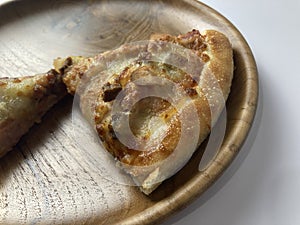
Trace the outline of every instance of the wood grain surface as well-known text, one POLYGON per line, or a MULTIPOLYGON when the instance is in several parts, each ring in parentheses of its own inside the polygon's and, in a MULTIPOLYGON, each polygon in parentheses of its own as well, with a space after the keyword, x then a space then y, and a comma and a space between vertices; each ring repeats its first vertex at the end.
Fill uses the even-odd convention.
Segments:
POLYGON ((231 23, 212 9, 197 1, 190 0, 176 1, 136 1, 102 1, 92 0, 88 1, 56 0, 43 1, 23 0, 0 4, 0 77, 24 76, 44 72, 51 68, 53 59, 59 56, 78 55, 90 56, 117 47, 126 42, 147 39, 151 33, 164 33, 177 34, 186 32, 192 29, 215 29, 225 33, 233 44, 236 69, 231 93, 227 106, 227 130, 222 146, 216 158, 205 171, 199 173, 198 168, 205 144, 201 146, 187 165, 173 177, 165 182, 150 196, 143 195, 136 188, 119 184, 107 178, 108 171, 101 163, 97 149, 87 151, 79 147, 74 138, 72 123, 72 98, 68 96, 52 109, 43 119, 42 123, 35 126, 22 139, 16 148, 0 160, 0 224, 149 224, 158 223, 172 213, 187 205, 191 201, 201 194, 217 179, 233 160, 243 143, 248 133, 256 110, 258 85, 256 66, 250 49, 241 35, 231 23))

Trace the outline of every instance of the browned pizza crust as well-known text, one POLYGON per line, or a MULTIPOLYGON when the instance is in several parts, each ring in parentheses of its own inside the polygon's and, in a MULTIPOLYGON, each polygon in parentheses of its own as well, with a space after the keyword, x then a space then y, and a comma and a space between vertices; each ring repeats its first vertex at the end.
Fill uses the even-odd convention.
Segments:
POLYGON ((61 77, 55 70, 52 70, 47 73, 39 75, 17 78, 0 78, 0 156, 2 156, 15 146, 19 140, 34 124, 39 122, 44 114, 58 101, 67 94, 65 86, 62 82, 61 77))

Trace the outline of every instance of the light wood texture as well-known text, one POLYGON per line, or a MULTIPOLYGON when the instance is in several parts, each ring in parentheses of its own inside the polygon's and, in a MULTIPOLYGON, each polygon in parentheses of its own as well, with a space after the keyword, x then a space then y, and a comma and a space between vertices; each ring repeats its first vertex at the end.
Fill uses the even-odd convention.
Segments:
POLYGON ((201 194, 217 179, 233 160, 243 143, 248 133, 256 110, 258 85, 256 66, 251 51, 242 36, 231 23, 212 9, 196 1, 88 1, 46 1, 23 0, 0 5, 0 76, 12 76, 29 75, 44 72, 51 68, 52 60, 58 56, 79 55, 91 55, 117 47, 125 42, 147 39, 152 32, 177 34, 186 32, 194 28, 201 30, 213 28, 225 33, 233 44, 236 68, 232 89, 227 106, 228 117, 226 134, 222 147, 214 161, 204 172, 199 172, 198 167, 204 147, 200 148, 186 166, 173 177, 165 182, 150 196, 143 195, 136 188, 117 184, 105 178, 106 170, 100 162, 97 150, 83 151, 74 141, 72 134, 72 97, 67 97, 51 110, 44 118, 41 124, 34 126, 28 134, 24 136, 16 148, 0 160, 0 224, 148 224, 157 223, 184 206, 201 194))

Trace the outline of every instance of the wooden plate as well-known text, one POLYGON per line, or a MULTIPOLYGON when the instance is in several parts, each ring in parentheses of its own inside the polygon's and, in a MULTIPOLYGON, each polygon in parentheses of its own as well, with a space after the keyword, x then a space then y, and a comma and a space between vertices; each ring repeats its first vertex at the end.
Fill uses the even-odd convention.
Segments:
POLYGON ((157 223, 175 211, 186 205, 210 187, 234 159, 248 134, 256 110, 258 89, 258 83, 256 66, 250 49, 242 36, 230 22, 214 10, 195 0, 171 1, 102 1, 98 0, 82 1, 63 0, 59 1, 49 0, 37 1, 31 0, 3 2, 0 8, 0 76, 11 76, 30 75, 46 71, 51 68, 52 60, 58 56, 77 55, 92 55, 118 46, 125 42, 147 39, 152 32, 177 34, 186 32, 194 28, 201 30, 212 28, 223 32, 229 37, 234 49, 236 70, 231 93, 227 106, 228 120, 226 134, 221 148, 216 158, 204 172, 199 172, 198 167, 203 151, 203 147, 198 150, 188 164, 177 174, 165 182, 149 197, 143 195, 135 188, 116 184, 101 175, 106 171, 97 161, 97 152, 82 152, 72 140, 72 124, 71 115, 72 97, 67 97, 45 116, 41 124, 37 125, 24 137, 16 148, 0 160, 0 224, 144 224, 157 223))

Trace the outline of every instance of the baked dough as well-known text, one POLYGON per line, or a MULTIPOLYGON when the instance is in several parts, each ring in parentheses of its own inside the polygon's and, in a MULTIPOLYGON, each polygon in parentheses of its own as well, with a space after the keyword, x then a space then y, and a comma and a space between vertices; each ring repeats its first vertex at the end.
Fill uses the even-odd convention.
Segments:
MULTIPOLYGON (((99 61, 119 59, 117 57, 128 52, 136 52, 127 45, 115 51, 106 52, 95 57, 88 58, 80 57, 70 57, 66 59, 57 59, 54 63, 56 69, 62 73, 64 82, 68 89, 69 93, 73 94, 77 91, 82 100, 81 107, 83 113, 93 125, 107 150, 117 159, 117 164, 126 171, 145 194, 149 194, 158 187, 161 182, 175 173, 187 162, 194 152, 207 136, 221 113, 230 90, 233 73, 233 54, 232 47, 227 37, 218 31, 208 30, 201 33, 196 29, 183 35, 175 36, 164 34, 155 34, 150 38, 156 43, 138 46, 137 50, 152 54, 153 48, 161 47, 168 43, 190 50, 201 59, 201 69, 194 68, 194 72, 198 73, 195 77, 181 68, 164 63, 144 60, 137 60, 130 63, 125 67, 120 66, 114 73, 106 73, 105 77, 98 82, 91 84, 88 89, 79 91, 84 75, 88 80, 99 72, 99 61), (187 101, 181 101, 175 106, 163 98, 152 96, 146 97, 137 101, 137 94, 142 87, 153 91, 156 87, 163 88, 169 85, 168 80, 179 87, 184 96, 188 96, 187 101), (126 137, 127 130, 129 139, 134 136, 137 140, 142 140, 138 146, 144 149, 138 149, 120 139, 122 135, 126 137), (182 146, 189 146, 189 142, 196 139, 196 146, 189 148, 176 149, 184 132, 190 137, 183 140, 182 146), (151 78, 164 78, 165 83, 154 82, 151 78), (134 83, 139 79, 145 79, 146 85, 134 83), (182 120, 186 121, 186 130, 182 130, 182 120), (118 95, 122 92, 124 96, 119 102, 118 95), (114 103, 116 103, 118 110, 114 112, 114 103), (195 135, 192 131, 196 131, 199 126, 199 132, 195 135), (196 110, 197 117, 191 113, 196 110), (129 122, 129 130, 127 125, 124 121, 129 122), (133 107, 127 109, 128 104, 133 107)), ((181 65, 189 64, 189 60, 181 65)), ((159 96, 159 90, 155 92, 159 96)))
POLYGON ((0 156, 2 156, 15 146, 19 140, 34 124, 39 122, 44 114, 58 101, 67 94, 65 86, 62 82, 61 75, 54 70, 52 70, 47 73, 39 75, 17 78, 0 78, 0 156))

